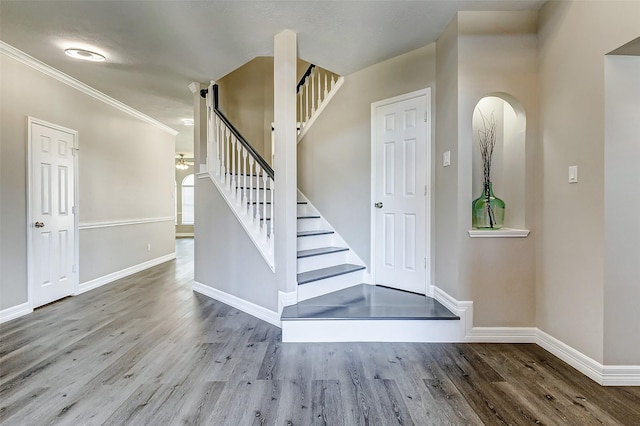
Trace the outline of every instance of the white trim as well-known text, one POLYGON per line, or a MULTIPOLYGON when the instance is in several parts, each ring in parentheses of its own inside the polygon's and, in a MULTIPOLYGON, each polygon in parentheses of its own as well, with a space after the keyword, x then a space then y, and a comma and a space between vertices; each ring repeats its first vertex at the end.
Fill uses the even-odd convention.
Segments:
POLYGON ((0 311, 0 324, 20 317, 31 313, 33 310, 29 302, 25 302, 25 303, 8 308, 4 309, 0 311))
POLYGON ((4 54, 38 71, 63 83, 88 95, 113 107, 150 124, 176 137, 179 132, 152 118, 113 98, 78 80, 25 53, 14 47, 0 40, 0 53, 4 54))
POLYGON ((336 81, 336 83, 332 89, 328 92, 327 97, 323 99, 317 110, 316 110, 305 124, 304 126, 300 127, 300 132, 297 136, 297 144, 301 141, 313 124, 320 115, 326 106, 335 95, 344 82, 344 77, 340 76, 336 81))
POLYGON ((281 327, 280 318, 279 314, 261 306, 247 301, 236 296, 232 295, 198 282, 194 280, 192 290, 231 306, 257 318, 269 323, 277 327, 281 327))
POLYGON ((458 301, 436 286, 429 286, 433 288, 433 298, 435 299, 456 315, 460 317, 461 326, 463 330, 462 334, 464 342, 470 336, 470 332, 473 327, 473 301, 458 301))
MULTIPOLYGON (((424 294, 426 295, 430 290, 431 284, 431 275, 434 267, 434 263, 431 257, 432 231, 431 227, 432 221, 432 173, 431 160, 433 145, 432 135, 431 98, 431 87, 427 87, 422 89, 372 103, 371 104, 371 140, 370 144, 371 154, 371 194, 370 205, 373 206, 376 201, 376 163, 377 159, 375 146, 376 142, 376 112, 377 108, 387 105, 412 99, 423 96, 425 97, 425 108, 426 120, 424 121, 426 142, 425 153, 425 185, 427 189, 427 193, 424 198, 425 206, 425 256, 429 263, 429 268, 425 272, 424 294)), ((375 284, 375 266, 376 252, 375 229, 376 223, 375 219, 376 209, 372 207, 370 215, 370 237, 371 245, 370 258, 370 267, 367 272, 375 284)))
POLYGON ((175 252, 174 252, 141 263, 94 279, 80 284, 78 290, 75 295, 78 295, 94 289, 109 283, 136 273, 176 258, 175 252))
POLYGON ((147 218, 128 220, 108 221, 104 222, 82 223, 78 226, 80 230, 112 227, 134 225, 152 223, 165 222, 169 221, 174 222, 175 218, 172 216, 168 217, 147 218))
POLYGON ((529 235, 530 231, 526 229, 502 228, 494 230, 478 229, 474 229, 468 230, 469 237, 472 238, 525 238, 529 235))
POLYGON ((281 314, 284 308, 284 307, 294 305, 298 303, 297 296, 297 289, 296 291, 288 292, 278 291, 278 313, 281 314))
POLYGON ((459 342, 461 338, 460 332, 459 321, 455 320, 445 320, 441 321, 425 320, 332 320, 288 320, 282 321, 282 342, 459 342))
POLYGON ((465 328, 463 342, 490 343, 534 343, 546 350, 596 382, 604 386, 640 386, 640 365, 604 365, 596 361, 536 327, 473 327, 473 301, 458 301, 437 287, 433 286, 433 297, 461 318, 465 328))
POLYGON ((465 342, 486 343, 536 343, 536 338, 537 328, 533 327, 472 327, 471 330, 467 331, 465 338, 465 342))
POLYGON ((543 331, 538 328, 536 343, 540 346, 587 376, 600 384, 603 384, 603 366, 601 364, 552 336, 543 331))
MULTIPOLYGON (((32 125, 36 124, 73 135, 73 175, 74 199, 73 204, 74 226, 74 265, 73 290, 75 294, 79 288, 79 213, 78 209, 79 191, 78 173, 79 169, 79 161, 77 153, 79 149, 79 140, 78 131, 29 116, 27 116, 27 155, 26 160, 27 200, 27 225, 26 229, 27 233, 27 297, 29 306, 33 309, 34 282, 33 284, 33 249, 32 245, 33 229, 31 225, 32 221, 32 208, 31 204, 32 186, 32 125)), ((0 53, 2 50, 2 41, 0 41, 0 53)))
POLYGON ((640 386, 640 365, 603 365, 603 373, 602 386, 640 386))

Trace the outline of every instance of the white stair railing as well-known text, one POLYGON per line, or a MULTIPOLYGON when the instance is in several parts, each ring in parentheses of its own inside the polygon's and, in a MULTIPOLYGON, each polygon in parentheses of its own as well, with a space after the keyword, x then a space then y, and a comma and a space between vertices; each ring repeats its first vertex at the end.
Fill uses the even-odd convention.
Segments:
POLYGON ((300 124, 300 130, 298 134, 298 143, 302 139, 313 123, 343 83, 344 78, 332 72, 314 65, 310 65, 297 87, 297 109, 298 121, 300 124))
POLYGON ((217 109, 217 85, 211 84, 207 92, 207 171, 222 195, 272 270, 274 270, 274 171, 268 164, 240 134, 224 115, 217 109))

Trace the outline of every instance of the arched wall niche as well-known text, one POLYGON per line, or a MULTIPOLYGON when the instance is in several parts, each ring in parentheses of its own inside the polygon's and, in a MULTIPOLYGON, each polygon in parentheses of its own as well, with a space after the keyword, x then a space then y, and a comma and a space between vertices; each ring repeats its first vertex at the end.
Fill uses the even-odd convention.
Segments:
MULTIPOLYGON (((523 107, 514 97, 506 93, 489 93, 480 99, 475 106, 472 118, 472 194, 474 199, 480 196, 483 190, 483 165, 479 147, 480 132, 485 130, 482 116, 489 120, 492 115, 497 123, 496 136, 496 143, 492 157, 491 170, 491 179, 493 186, 494 194, 505 202, 506 206, 505 211, 504 228, 525 229, 525 205, 526 139, 526 115, 523 107)), ((472 208, 470 199, 469 208, 472 208)))

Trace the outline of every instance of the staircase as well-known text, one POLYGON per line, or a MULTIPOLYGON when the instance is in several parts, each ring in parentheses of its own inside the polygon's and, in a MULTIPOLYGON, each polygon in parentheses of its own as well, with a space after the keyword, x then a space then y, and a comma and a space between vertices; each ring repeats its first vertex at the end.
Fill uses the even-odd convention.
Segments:
POLYGON ((360 284, 364 281, 363 277, 366 267, 364 263, 349 247, 304 195, 299 190, 298 194, 297 217, 297 262, 298 302, 360 284))
MULTIPOLYGON (((452 342, 464 339, 464 326, 458 317, 432 298, 384 287, 366 284, 366 265, 304 195, 298 190, 297 212, 297 289, 294 305, 284 307, 281 318, 283 342, 358 341, 452 342)), ((275 172, 240 134, 218 108, 217 85, 212 84, 205 93, 207 101, 207 168, 208 174, 270 267, 275 271, 274 218, 275 172)), ((343 78, 311 65, 298 87, 298 143, 342 83, 343 78)))

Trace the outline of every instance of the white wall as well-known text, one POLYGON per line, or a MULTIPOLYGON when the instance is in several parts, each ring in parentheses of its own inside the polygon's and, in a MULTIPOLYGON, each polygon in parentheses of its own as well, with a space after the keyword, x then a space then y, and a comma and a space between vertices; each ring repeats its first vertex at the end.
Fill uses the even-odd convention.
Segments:
POLYGON ((606 364, 640 365, 640 310, 638 306, 640 299, 640 249, 638 245, 640 238, 640 174, 637 169, 640 155, 640 56, 606 56, 605 61, 605 147, 604 151, 605 181, 604 194, 605 216, 604 242, 605 246, 604 345, 604 359, 606 364))
MULTIPOLYGON (((604 356, 605 280, 605 180, 604 139, 605 129, 604 66, 606 54, 640 35, 640 1, 550 1, 540 10, 539 33, 541 140, 539 155, 540 197, 537 210, 541 218, 537 252, 537 323, 539 328, 601 363, 607 361, 604 356), (568 169, 569 165, 579 165, 579 183, 568 184, 568 169)), ((623 353, 615 354, 607 349, 607 357, 618 360, 626 357, 623 353)), ((629 335, 628 345, 637 344, 637 335, 629 335)))
POLYGON ((370 265, 371 167, 371 103, 435 85, 435 43, 427 46, 377 64, 347 76, 341 88, 298 145, 298 186, 365 263, 370 265))
MULTIPOLYGON (((1 251, 0 310, 27 302, 26 205, 27 115, 79 131, 79 220, 81 224, 169 217, 173 217, 173 173, 174 137, 165 131, 106 104, 5 55, 0 53, 0 99, 2 172, 1 181, 1 251)), ((130 225, 127 229, 120 227, 80 229, 80 283, 174 252, 174 226, 171 220, 157 223, 130 225), (152 251, 147 251, 147 243, 152 243, 152 251)))

